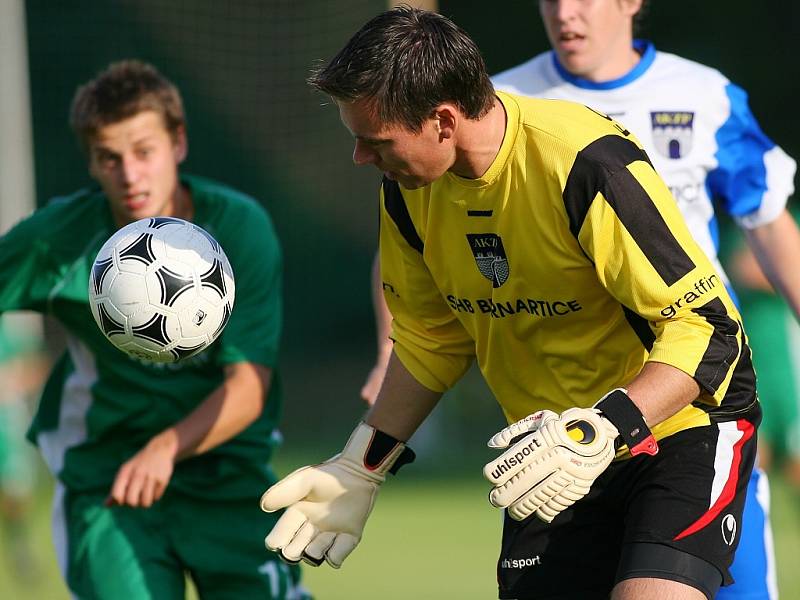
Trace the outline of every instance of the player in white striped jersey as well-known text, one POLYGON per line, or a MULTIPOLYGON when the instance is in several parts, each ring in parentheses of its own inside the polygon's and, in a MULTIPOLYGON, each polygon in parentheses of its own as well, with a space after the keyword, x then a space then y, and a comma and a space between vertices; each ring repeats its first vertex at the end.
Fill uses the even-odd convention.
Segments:
MULTIPOLYGON (((750 245, 773 286, 786 298, 796 315, 800 315, 800 234, 785 205, 792 192, 796 163, 763 133, 747 104, 747 94, 714 68, 657 50, 651 42, 633 39, 633 24, 644 3, 640 0, 539 0, 540 12, 553 49, 493 77, 496 88, 519 94, 576 101, 608 114, 633 131, 644 145, 657 171, 669 186, 693 234, 722 275, 726 276, 717 258, 719 244, 715 206, 725 210, 741 226, 750 245)), ((768 514, 768 489, 764 473, 754 468, 744 515, 743 535, 731 570, 737 583, 720 590, 717 598, 777 598, 768 514)))
POLYGON ((796 314, 800 316, 800 273, 795 267, 800 251, 800 234, 786 208, 787 198, 792 194, 795 163, 763 133, 748 106, 746 93, 713 68, 670 54, 657 51, 652 43, 633 39, 631 29, 619 49, 605 55, 607 43, 598 43, 597 38, 610 35, 597 26, 596 12, 613 1, 607 0, 588 2, 543 0, 540 4, 553 49, 492 78, 497 89, 530 96, 564 99, 579 102, 612 116, 633 131, 644 144, 653 163, 670 188, 695 238, 722 272, 716 256, 718 248, 717 226, 712 199, 743 227, 773 285, 783 293, 796 314))

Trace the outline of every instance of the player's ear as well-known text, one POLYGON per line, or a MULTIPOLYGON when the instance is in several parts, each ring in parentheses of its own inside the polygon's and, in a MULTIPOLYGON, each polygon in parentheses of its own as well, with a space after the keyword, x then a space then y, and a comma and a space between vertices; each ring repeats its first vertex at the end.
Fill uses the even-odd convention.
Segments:
POLYGON ((182 163, 186 158, 188 154, 188 142, 185 127, 181 125, 176 128, 176 130, 172 133, 173 143, 173 148, 176 164, 182 163))
POLYGON ((455 132, 460 114, 458 110, 454 105, 445 103, 435 109, 433 117, 436 129, 439 135, 440 139, 448 139, 452 138, 455 132))

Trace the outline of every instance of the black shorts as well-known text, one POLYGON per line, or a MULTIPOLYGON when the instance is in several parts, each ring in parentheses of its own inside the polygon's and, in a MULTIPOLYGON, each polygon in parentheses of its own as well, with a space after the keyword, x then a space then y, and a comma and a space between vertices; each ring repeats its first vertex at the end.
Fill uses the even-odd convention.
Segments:
POLYGON ((607 599, 616 582, 637 577, 652 577, 682 582, 701 590, 711 599, 719 586, 732 583, 729 568, 738 542, 746 490, 756 453, 756 430, 762 413, 757 403, 751 409, 730 421, 712 420, 712 425, 684 430, 659 441, 660 452, 655 456, 643 455, 615 462, 595 481, 588 495, 560 514, 549 525, 532 516, 520 523, 505 516, 501 554, 498 563, 499 598, 525 600, 607 599))

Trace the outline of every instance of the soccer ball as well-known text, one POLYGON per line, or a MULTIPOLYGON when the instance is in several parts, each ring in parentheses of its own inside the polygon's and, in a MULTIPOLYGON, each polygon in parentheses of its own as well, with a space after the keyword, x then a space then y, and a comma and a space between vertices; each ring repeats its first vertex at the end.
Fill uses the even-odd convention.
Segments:
POLYGON ((201 352, 217 338, 227 323, 232 312, 235 289, 232 268, 222 248, 212 236, 196 225, 174 217, 144 218, 119 229, 100 249, 92 267, 88 285, 90 309, 99 328, 112 344, 132 356, 154 362, 166 363, 179 361, 201 352))

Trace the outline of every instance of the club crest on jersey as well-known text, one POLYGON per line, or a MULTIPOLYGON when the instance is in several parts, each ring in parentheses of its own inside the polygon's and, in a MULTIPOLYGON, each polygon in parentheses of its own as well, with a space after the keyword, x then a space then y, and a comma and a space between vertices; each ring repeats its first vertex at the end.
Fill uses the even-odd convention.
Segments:
POLYGON ((492 232, 482 234, 467 234, 467 239, 479 270, 482 275, 492 282, 493 288, 498 288, 506 282, 509 276, 509 267, 507 257, 500 237, 492 232))
POLYGON ((682 111, 659 111, 651 113, 651 126, 654 145, 661 154, 670 159, 679 159, 687 156, 692 147, 693 135, 693 126, 694 112, 682 111))

